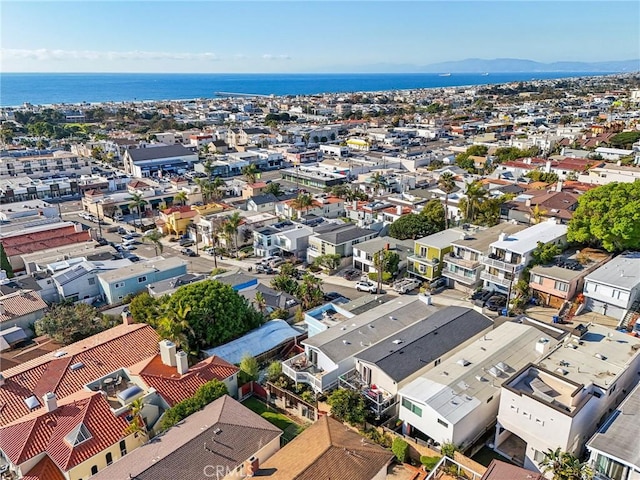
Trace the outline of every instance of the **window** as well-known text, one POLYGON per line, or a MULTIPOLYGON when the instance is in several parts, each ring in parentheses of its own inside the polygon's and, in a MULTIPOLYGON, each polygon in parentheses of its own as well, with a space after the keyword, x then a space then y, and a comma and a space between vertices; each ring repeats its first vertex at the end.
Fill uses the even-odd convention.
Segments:
POLYGON ((422 416, 422 409, 404 397, 402 401, 402 406, 416 415, 420 417, 422 416))
POLYGON ((448 428, 448 424, 442 420, 438 418, 437 421, 438 423, 446 428, 448 428))
POLYGON ((98 467, 95 465, 91 467, 91 475, 94 475, 98 473, 98 467))
POLYGON ((120 443, 119 443, 121 456, 123 456, 127 454, 127 449, 125 440, 121 440, 120 443))
POLYGON ((92 277, 88 278, 88 284, 92 286, 95 285, 95 277, 92 277))
POLYGON ((110 452, 109 451, 106 455, 106 461, 107 465, 109 465, 113 463, 112 453, 110 452))
POLYGON ((542 284, 542 280, 540 276, 541 275, 538 275, 534 274, 532 278, 532 283, 538 284, 542 284))
POLYGON ((555 284, 555 289, 559 291, 566 292, 568 291, 568 284, 564 282, 556 281, 555 284))
POLYGON ((147 281, 147 277, 145 276, 140 276, 142 277, 138 277, 138 283, 142 283, 147 281))
POLYGON ((114 284, 114 288, 120 288, 124 287, 125 283, 123 282, 117 282, 114 284))
POLYGON ((545 459, 545 457, 544 453, 537 450, 534 450, 534 461, 539 464, 543 462, 545 459))

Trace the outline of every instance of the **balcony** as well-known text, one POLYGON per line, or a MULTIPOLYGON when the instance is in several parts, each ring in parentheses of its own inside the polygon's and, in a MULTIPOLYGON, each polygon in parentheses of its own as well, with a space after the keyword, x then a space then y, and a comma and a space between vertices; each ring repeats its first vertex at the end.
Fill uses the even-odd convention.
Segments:
POLYGON ((413 254, 408 256, 408 261, 411 262, 416 262, 431 266, 437 266, 440 262, 441 261, 437 258, 428 258, 424 256, 416 254, 413 254))
POLYGON ((383 415, 397 403, 396 396, 375 385, 370 385, 362 379, 361 375, 356 369, 352 369, 339 377, 339 387, 350 389, 361 393, 370 409, 379 417, 383 415))
POLYGON ((472 260, 461 258, 460 256, 456 256, 452 253, 445 254, 444 260, 445 262, 457 265, 462 267, 468 269, 472 270, 480 266, 480 260, 472 260))
POLYGON ((500 269, 501 270, 513 273, 519 270, 524 267, 519 263, 515 264, 506 262, 502 260, 490 258, 489 256, 483 256, 481 259, 483 264, 500 269))
POLYGON ((465 285, 471 286, 477 283, 479 279, 478 280, 478 275, 474 273, 474 275, 470 277, 462 274, 451 271, 446 268, 442 270, 442 276, 449 278, 457 282, 461 283, 465 285))
POLYGON ((325 372, 309 361, 308 357, 305 353, 301 353, 282 363, 282 367, 283 373, 297 383, 305 383, 311 385, 314 390, 319 393, 323 391, 323 386, 322 377, 325 372))
POLYGON ((512 282, 513 281, 505 278, 490 274, 488 272, 484 271, 482 272, 481 273, 480 278, 489 282, 509 288, 512 282))

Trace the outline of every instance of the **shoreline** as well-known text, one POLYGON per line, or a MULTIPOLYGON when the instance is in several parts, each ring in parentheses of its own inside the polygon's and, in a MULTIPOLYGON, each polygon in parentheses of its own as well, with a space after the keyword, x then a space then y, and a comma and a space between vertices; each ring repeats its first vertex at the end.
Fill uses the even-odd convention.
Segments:
MULTIPOLYGON (((226 96, 202 96, 186 98, 141 99, 68 102, 42 103, 23 102, 22 104, 4 105, 0 104, 0 111, 22 109, 27 103, 33 107, 50 108, 73 107, 96 107, 106 105, 116 105, 143 104, 169 102, 173 103, 178 102, 186 103, 200 101, 221 101, 231 98, 255 98, 259 97, 274 99, 295 96, 303 97, 364 94, 379 94, 387 92, 406 92, 410 91, 425 92, 441 89, 467 88, 506 85, 514 83, 550 82, 563 80, 574 81, 582 79, 589 79, 635 75, 640 72, 583 72, 565 72, 571 76, 540 78, 535 77, 525 80, 516 79, 491 83, 478 83, 401 88, 393 88, 378 90, 346 90, 315 92, 303 94, 299 93, 270 94, 258 93, 236 93, 226 96)), ((453 73, 445 77, 437 73, 390 73, 310 74, 271 73, 267 74, 209 74, 187 73, 69 73, 19 72, 1 72, 0 78, 5 75, 54 76, 58 75, 125 76, 137 75, 150 77, 157 76, 230 76, 239 75, 246 78, 255 77, 295 77, 332 76, 338 78, 375 76, 380 77, 399 77, 422 76, 434 78, 460 78, 460 76, 477 76, 484 79, 489 78, 493 75, 517 75, 560 74, 564 72, 494 72, 487 75, 483 73, 453 73)))

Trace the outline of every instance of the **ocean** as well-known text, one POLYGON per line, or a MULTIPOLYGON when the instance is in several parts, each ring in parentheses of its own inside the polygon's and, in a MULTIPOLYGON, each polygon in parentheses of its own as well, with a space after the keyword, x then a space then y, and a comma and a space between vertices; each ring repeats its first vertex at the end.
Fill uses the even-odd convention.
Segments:
POLYGON ((215 97, 215 92, 270 95, 304 95, 328 93, 399 90, 472 85, 496 84, 516 81, 602 75, 602 73, 579 73, 563 72, 551 73, 535 72, 530 73, 452 74, 445 76, 437 74, 217 74, 149 74, 125 73, 0 73, 0 106, 20 106, 26 102, 36 105, 134 101, 149 100, 171 100, 215 97))

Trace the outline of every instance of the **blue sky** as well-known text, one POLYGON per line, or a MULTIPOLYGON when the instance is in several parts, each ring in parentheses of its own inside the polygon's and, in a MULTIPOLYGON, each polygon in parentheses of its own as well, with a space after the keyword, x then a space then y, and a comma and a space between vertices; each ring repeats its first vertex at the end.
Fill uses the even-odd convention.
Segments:
POLYGON ((626 60, 640 57, 640 4, 635 1, 496 1, 340 1, 112 1, 9 1, 1 0, 1 68, 3 72, 348 72, 368 68, 377 71, 408 71, 413 66, 469 58, 520 58, 545 62, 626 60))

